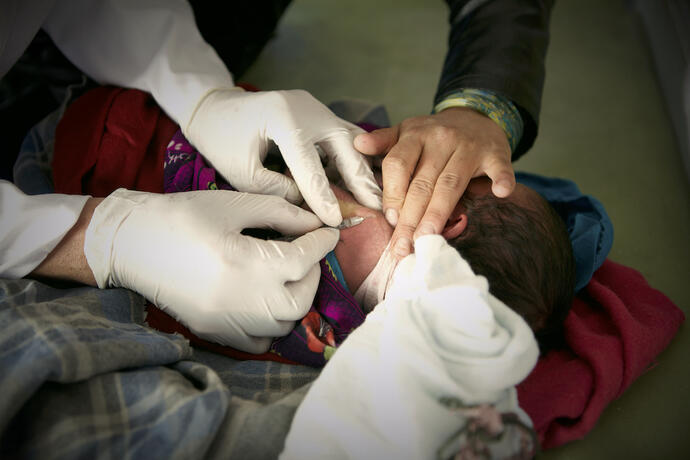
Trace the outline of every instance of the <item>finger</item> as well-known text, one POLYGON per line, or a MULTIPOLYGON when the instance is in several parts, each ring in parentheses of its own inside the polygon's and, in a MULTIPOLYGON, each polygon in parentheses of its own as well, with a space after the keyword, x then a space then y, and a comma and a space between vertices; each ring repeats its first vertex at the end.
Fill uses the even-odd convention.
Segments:
POLYGON ((367 131, 355 124, 341 118, 342 119, 340 119, 344 126, 349 130, 353 137, 357 136, 357 135, 366 133, 367 131))
POLYGON ((342 217, 337 200, 331 189, 319 156, 315 147, 310 141, 306 141, 299 138, 299 130, 293 135, 283 140, 278 145, 297 185, 305 201, 314 212, 325 224, 335 227, 341 223, 342 217))
POLYGON ((473 171, 465 171, 466 162, 463 161, 459 155, 453 155, 446 166, 441 173, 436 181, 431 199, 424 213, 414 234, 414 239, 427 234, 437 234, 441 233, 461 196, 462 196, 471 178, 473 171))
POLYGON ((252 353, 262 353, 267 351, 274 337, 286 327, 278 322, 273 322, 280 327, 267 327, 266 321, 250 323, 250 327, 238 327, 234 322, 216 318, 213 323, 208 325, 208 328, 200 330, 197 328, 189 328, 193 333, 223 345, 227 345, 240 350, 252 353), (219 321, 222 323, 222 333, 214 333, 206 332, 213 330, 218 331, 219 321))
POLYGON ((438 177, 444 167, 447 156, 435 151, 433 155, 422 155, 413 178, 410 182, 392 239, 393 253, 402 258, 411 252, 414 233, 418 224, 423 216, 432 197, 438 177))
MULTIPOLYGON (((284 304, 286 298, 278 300, 273 297, 267 306, 270 312, 258 320, 250 321, 243 327, 242 333, 246 335, 251 340, 263 338, 273 338, 285 335, 287 328, 287 333, 294 325, 294 319, 286 321, 276 318, 272 318, 268 315, 272 316, 275 306, 284 304)), ((294 307, 287 307, 291 309, 294 307)))
POLYGON ((313 302, 321 275, 320 264, 314 264, 303 278, 299 280, 286 282, 283 291, 284 299, 271 306, 271 312, 274 319, 281 321, 295 321, 299 320, 305 316, 309 310, 313 302))
POLYGON ((243 190, 247 192, 278 196, 284 198, 292 203, 301 203, 302 197, 295 181, 284 175, 284 174, 261 167, 254 175, 252 183, 243 190))
POLYGON ((496 197, 504 198, 510 195, 516 186, 516 182, 513 168, 510 159, 510 152, 503 154, 498 153, 490 155, 484 162, 483 172, 492 180, 492 191, 496 197))
POLYGON ((422 152, 422 144, 418 137, 412 136, 401 138, 397 144, 392 148, 383 161, 382 166, 383 192, 382 204, 385 216, 388 222, 393 226, 397 226, 399 213, 405 201, 412 174, 416 167, 422 152))
POLYGON ((277 231, 284 235, 302 235, 323 226, 323 222, 314 214, 288 202, 282 198, 271 196, 246 195, 248 201, 245 205, 251 207, 251 215, 247 217, 247 222, 244 224, 245 228, 269 228, 277 231))
POLYGON ((273 340, 273 337, 262 337, 244 336, 227 344, 239 350, 255 354, 260 354, 268 351, 273 340))
POLYGON ((339 239, 340 232, 336 229, 329 227, 320 227, 301 236, 291 241, 269 240, 263 240, 253 243, 260 245, 263 257, 271 262, 270 269, 282 282, 299 281, 307 274, 309 270, 330 252, 334 249, 339 239))
POLYGON ((354 147, 360 152, 367 155, 380 155, 388 152, 395 146, 399 139, 400 129, 399 124, 393 127, 380 129, 367 133, 362 133, 356 136, 354 140, 354 147))
POLYGON ((372 209, 380 210, 382 205, 382 192, 376 181, 370 166, 365 157, 353 147, 351 134, 342 133, 325 139, 319 144, 329 158, 333 160, 347 188, 351 191, 358 202, 363 205, 372 209))
POLYGON ((291 242, 278 242, 284 244, 282 263, 283 267, 277 267, 282 270, 285 281, 298 281, 304 277, 313 265, 317 263, 335 248, 339 238, 340 232, 335 229, 327 227, 322 227, 307 233, 291 242))

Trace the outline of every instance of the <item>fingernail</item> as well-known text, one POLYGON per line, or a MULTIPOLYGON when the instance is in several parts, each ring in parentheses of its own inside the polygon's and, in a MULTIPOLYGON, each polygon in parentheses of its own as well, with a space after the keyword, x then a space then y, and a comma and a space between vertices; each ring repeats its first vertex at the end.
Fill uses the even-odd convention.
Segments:
POLYGON ((434 234, 436 233, 434 227, 430 223, 426 222, 421 224, 420 224, 417 230, 415 235, 416 237, 420 237, 426 235, 434 234))
POLYGON ((398 239, 396 243, 395 242, 394 252, 397 256, 401 258, 406 256, 410 254, 412 250, 412 242, 407 238, 402 237, 398 239))
POLYGON ((502 194, 506 194, 510 192, 511 183, 508 181, 502 180, 504 181, 498 181, 496 185, 498 189, 502 189, 497 191, 502 194))
POLYGON ((355 148, 359 150, 359 147, 362 147, 361 143, 363 142, 364 136, 365 133, 360 133, 354 137, 353 144, 355 148))
POLYGON ((390 225, 394 227, 397 225, 398 219, 398 214, 396 210, 392 208, 390 208, 385 211, 385 217, 387 221, 390 225))

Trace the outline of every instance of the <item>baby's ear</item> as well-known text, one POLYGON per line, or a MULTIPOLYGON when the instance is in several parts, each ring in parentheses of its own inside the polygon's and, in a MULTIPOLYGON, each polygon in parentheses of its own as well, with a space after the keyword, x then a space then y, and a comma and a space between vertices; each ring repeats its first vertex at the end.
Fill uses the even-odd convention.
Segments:
POLYGON ((468 216, 464 213, 457 215, 453 215, 446 224, 441 234, 444 238, 448 240, 453 239, 457 237, 463 233, 467 227, 468 221, 468 216))

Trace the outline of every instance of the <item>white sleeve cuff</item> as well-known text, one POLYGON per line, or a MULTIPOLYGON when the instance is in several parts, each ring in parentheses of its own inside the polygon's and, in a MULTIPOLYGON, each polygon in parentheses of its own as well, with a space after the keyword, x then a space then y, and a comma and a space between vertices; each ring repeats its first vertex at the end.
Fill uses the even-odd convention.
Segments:
POLYGON ((10 182, 0 180, 0 277, 11 278, 22 278, 33 271, 57 245, 77 221, 85 204, 89 197, 57 194, 35 195, 26 195, 10 182))

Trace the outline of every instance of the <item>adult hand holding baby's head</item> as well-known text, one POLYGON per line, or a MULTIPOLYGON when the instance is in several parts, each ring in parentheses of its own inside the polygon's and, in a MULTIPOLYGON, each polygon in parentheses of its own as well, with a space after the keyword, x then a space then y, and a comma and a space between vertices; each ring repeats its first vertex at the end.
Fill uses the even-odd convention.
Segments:
POLYGON ((433 115, 410 118, 395 126, 360 135, 355 138, 355 148, 366 155, 385 155, 382 162, 383 178, 383 209, 388 221, 396 227, 392 240, 393 251, 401 258, 412 251, 413 239, 426 234, 440 234, 470 180, 475 177, 486 175, 493 181, 492 192, 499 197, 505 197, 511 194, 515 186, 515 179, 511 161, 511 149, 505 133, 498 124, 486 116, 470 108, 453 107, 433 115))

